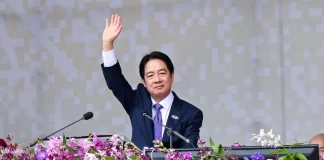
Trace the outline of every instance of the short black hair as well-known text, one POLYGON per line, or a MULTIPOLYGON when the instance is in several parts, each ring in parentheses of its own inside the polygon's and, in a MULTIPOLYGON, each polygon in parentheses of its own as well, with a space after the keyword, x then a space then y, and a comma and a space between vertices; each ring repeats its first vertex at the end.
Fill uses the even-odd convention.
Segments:
POLYGON ((169 71, 171 75, 174 71, 174 67, 172 62, 170 58, 165 54, 161 52, 158 51, 154 51, 150 53, 145 55, 142 59, 139 66, 139 72, 142 79, 144 79, 145 69, 146 64, 152 59, 158 59, 163 61, 166 65, 168 70, 169 70, 169 71))

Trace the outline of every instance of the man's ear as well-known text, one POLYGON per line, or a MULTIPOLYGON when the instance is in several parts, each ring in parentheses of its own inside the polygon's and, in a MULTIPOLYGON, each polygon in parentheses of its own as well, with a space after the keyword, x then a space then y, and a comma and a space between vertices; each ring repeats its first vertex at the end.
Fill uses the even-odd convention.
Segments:
POLYGON ((174 73, 175 72, 171 73, 171 77, 173 83, 174 81, 174 73))
POLYGON ((145 82, 144 78, 143 80, 142 78, 142 83, 144 86, 145 87, 146 87, 145 82))

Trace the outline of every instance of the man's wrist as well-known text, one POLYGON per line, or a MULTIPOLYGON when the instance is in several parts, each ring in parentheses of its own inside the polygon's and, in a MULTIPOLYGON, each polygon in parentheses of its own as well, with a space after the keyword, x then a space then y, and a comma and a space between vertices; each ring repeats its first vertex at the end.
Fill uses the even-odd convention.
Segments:
POLYGON ((107 52, 112 50, 113 48, 113 43, 111 42, 103 42, 103 52, 107 52))

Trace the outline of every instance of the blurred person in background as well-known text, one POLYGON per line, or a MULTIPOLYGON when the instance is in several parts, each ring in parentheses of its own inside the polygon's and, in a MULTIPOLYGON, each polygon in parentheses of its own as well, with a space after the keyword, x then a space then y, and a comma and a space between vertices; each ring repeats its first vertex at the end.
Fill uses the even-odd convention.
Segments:
POLYGON ((324 157, 324 134, 322 133, 320 134, 315 135, 317 136, 312 137, 309 143, 310 144, 317 144, 319 147, 319 160, 322 160, 324 157))

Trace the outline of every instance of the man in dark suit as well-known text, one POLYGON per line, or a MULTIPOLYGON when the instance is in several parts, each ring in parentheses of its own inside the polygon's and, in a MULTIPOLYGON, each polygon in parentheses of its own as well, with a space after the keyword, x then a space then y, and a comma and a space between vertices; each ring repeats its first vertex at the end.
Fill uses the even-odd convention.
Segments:
MULTIPOLYGON (((105 80, 109 88, 122 105, 131 119, 132 127, 132 142, 141 149, 144 147, 153 147, 153 140, 159 140, 163 142, 164 146, 168 147, 170 146, 169 137, 165 128, 156 123, 154 123, 148 118, 143 116, 144 111, 145 112, 156 120, 178 132, 190 140, 193 145, 197 147, 197 143, 199 138, 200 127, 202 126, 203 114, 201 110, 185 101, 180 99, 175 93, 171 91, 171 87, 174 80, 174 68, 172 62, 166 54, 156 51, 144 56, 140 63, 139 68, 140 75, 143 83, 138 84, 137 88, 133 90, 123 75, 120 65, 115 56, 113 48, 113 42, 118 36, 122 29, 120 22, 120 16, 112 14, 110 24, 107 18, 106 22, 106 26, 103 33, 103 50, 102 57, 104 63, 101 65, 105 80)), ((173 135, 173 148, 191 148, 192 146, 179 138, 175 135, 173 135)))

